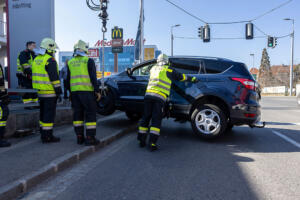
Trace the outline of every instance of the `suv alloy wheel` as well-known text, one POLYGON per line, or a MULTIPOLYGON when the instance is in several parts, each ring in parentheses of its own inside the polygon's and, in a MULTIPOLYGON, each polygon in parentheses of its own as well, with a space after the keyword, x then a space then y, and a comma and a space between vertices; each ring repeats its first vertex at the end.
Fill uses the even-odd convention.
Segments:
POLYGON ((209 104, 205 104, 197 107, 194 111, 191 118, 191 122, 194 133, 199 136, 206 139, 210 139, 215 138, 221 135, 225 132, 227 125, 227 120, 225 115, 223 111, 216 105, 209 104))

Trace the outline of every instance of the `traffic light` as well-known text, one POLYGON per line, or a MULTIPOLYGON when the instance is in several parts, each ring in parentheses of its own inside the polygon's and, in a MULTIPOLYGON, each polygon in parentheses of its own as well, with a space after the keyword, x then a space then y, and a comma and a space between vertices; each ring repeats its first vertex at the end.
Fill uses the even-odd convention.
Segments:
POLYGON ((273 48, 275 48, 277 45, 277 38, 276 37, 272 37, 268 36, 268 47, 273 48))
POLYGON ((202 26, 198 28, 198 37, 202 39, 203 39, 203 26, 202 26))
POLYGON ((245 31, 246 35, 246 39, 253 39, 254 35, 253 27, 253 23, 247 23, 246 26, 246 33, 245 31))
POLYGON ((274 47, 273 47, 274 49, 277 45, 277 39, 278 38, 274 37, 274 41, 273 44, 274 42, 274 47))
POLYGON ((268 36, 268 47, 273 48, 274 48, 274 37, 272 37, 268 36))
POLYGON ((210 42, 210 28, 208 24, 206 24, 203 29, 203 42, 210 42))

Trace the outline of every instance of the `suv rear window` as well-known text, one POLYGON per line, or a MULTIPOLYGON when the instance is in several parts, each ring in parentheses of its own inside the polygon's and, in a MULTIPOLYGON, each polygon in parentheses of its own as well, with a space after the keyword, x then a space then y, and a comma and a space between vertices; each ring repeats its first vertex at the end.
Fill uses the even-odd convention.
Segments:
POLYGON ((170 59, 171 67, 175 68, 178 72, 186 74, 198 74, 200 67, 199 69, 200 64, 199 60, 180 59, 179 59, 172 59, 171 61, 170 59))
POLYGON ((212 60, 204 60, 206 72, 208 74, 216 74, 221 73, 225 71, 233 65, 233 64, 229 62, 225 62, 212 60))

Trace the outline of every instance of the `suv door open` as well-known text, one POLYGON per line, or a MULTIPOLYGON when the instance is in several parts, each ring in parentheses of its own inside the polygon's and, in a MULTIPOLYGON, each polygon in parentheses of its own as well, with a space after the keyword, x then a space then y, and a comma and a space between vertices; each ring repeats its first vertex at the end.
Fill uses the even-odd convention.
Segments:
POLYGON ((136 110, 136 107, 142 108, 143 106, 144 98, 149 78, 150 70, 155 63, 147 63, 144 65, 139 66, 131 69, 132 70, 131 72, 125 80, 119 81, 117 82, 120 94, 120 99, 122 104, 129 110, 131 109, 136 110))

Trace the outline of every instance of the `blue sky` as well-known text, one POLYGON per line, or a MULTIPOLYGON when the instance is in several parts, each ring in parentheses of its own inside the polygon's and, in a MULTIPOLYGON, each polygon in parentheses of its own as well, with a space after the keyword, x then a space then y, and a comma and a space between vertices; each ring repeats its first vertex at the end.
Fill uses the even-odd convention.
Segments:
MULTIPOLYGON (((73 45, 79 38, 88 41, 92 47, 102 35, 101 30, 101 23, 97 16, 98 12, 91 11, 86 5, 86 0, 55 0, 56 12, 56 40, 61 50, 64 51, 72 50, 73 45)), ((174 36, 197 37, 198 28, 202 23, 184 13, 171 5, 164 0, 145 0, 145 32, 146 44, 150 45, 154 44, 165 53, 170 54, 170 26, 181 23, 181 27, 174 29, 174 36)), ((171 0, 200 18, 210 22, 214 21, 226 21, 247 20, 259 15, 286 1, 287 0, 253 0, 249 1, 241 0, 171 0)), ((249 67, 253 65, 249 53, 255 53, 255 67, 259 66, 263 47, 267 45, 267 38, 260 38, 252 40, 213 40, 209 43, 204 43, 200 40, 195 40, 175 39, 174 44, 174 55, 194 55, 222 57, 246 63, 249 67)), ((285 17, 295 18, 295 63, 300 63, 300 11, 300 4, 299 0, 293 0, 291 3, 278 10, 277 10, 254 22, 260 28, 269 35, 279 36, 291 33, 291 22, 281 20, 285 17)), ((108 11, 109 15, 108 28, 108 39, 110 39, 110 31, 112 27, 117 26, 124 28, 124 38, 135 38, 137 30, 139 13, 139 4, 140 0, 110 0, 108 11)), ((278 46, 274 49, 268 49, 268 51, 272 65, 279 64, 290 64, 290 37, 278 39, 278 46)), ((244 37, 245 24, 236 24, 234 25, 211 25, 211 37, 244 37)), ((255 36, 262 36, 262 34, 255 29, 255 36)))

